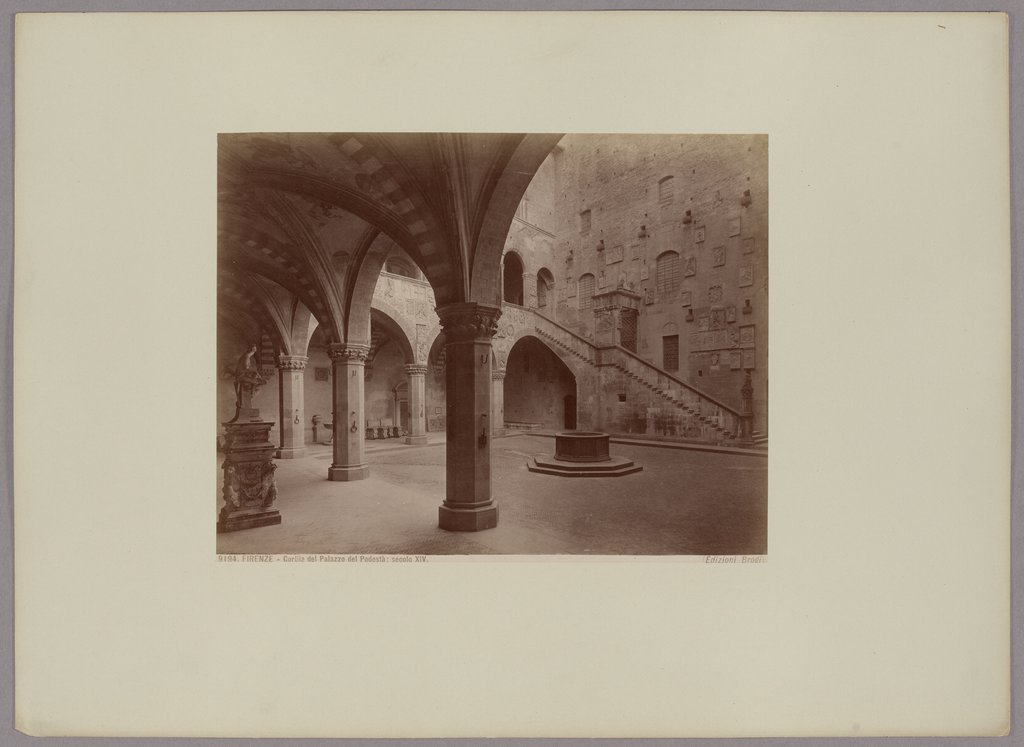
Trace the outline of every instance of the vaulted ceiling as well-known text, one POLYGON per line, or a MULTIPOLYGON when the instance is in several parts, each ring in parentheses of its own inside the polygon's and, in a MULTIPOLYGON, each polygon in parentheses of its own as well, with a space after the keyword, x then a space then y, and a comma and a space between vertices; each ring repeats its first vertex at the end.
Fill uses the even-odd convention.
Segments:
POLYGON ((256 133, 219 136, 218 230, 218 311, 222 318, 245 317, 235 327, 264 330, 283 354, 302 354, 315 320, 333 342, 370 343, 369 308, 376 280, 387 256, 401 252, 418 265, 432 286, 438 306, 465 301, 500 304, 498 281, 501 253, 515 210, 538 167, 562 136, 509 134, 420 134, 256 133))

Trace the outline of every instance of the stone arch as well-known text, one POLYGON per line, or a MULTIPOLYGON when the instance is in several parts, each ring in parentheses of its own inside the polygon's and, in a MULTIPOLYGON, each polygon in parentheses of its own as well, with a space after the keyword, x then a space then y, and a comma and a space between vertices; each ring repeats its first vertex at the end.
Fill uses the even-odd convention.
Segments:
POLYGON ((539 167, 561 139, 562 134, 531 134, 519 137, 519 142, 508 158, 501 163, 492 189, 488 197, 486 212, 481 221, 471 268, 469 298, 481 303, 498 305, 503 291, 498 284, 501 259, 509 229, 523 196, 539 167))
MULTIPOLYGON (((370 309, 374 302, 374 292, 380 277, 386 259, 390 255, 395 244, 387 234, 374 230, 363 237, 353 256, 353 267, 350 271, 346 281, 347 317, 346 339, 351 342, 365 344, 369 342, 370 309)), ((397 309, 387 309, 388 313, 397 320, 401 315, 397 309)))
POLYGON ((503 399, 506 422, 523 423, 558 429, 576 426, 576 412, 572 411, 570 423, 566 415, 566 399, 576 402, 578 376, 563 357, 542 339, 532 334, 521 334, 511 346, 505 368, 503 399))
POLYGON ((284 322, 272 307, 252 291, 257 286, 244 276, 230 275, 221 271, 217 280, 218 308, 231 316, 239 315, 248 318, 261 332, 268 335, 277 353, 289 354, 291 349, 289 332, 284 322))
MULTIPOLYGON (((458 296, 456 281, 463 273, 450 261, 445 240, 424 200, 413 191, 395 190, 393 203, 397 208, 390 208, 374 197, 342 184, 318 177, 275 169, 259 168, 249 172, 250 178, 258 185, 305 195, 342 208, 386 233, 423 271, 434 288, 440 300, 458 296)), ((389 178, 386 183, 395 181, 389 178)))
POLYGON ((314 314, 321 325, 339 340, 344 340, 340 317, 331 305, 327 294, 309 274, 307 268, 293 256, 290 248, 269 234, 258 229, 233 216, 226 215, 221 217, 221 224, 218 237, 220 247, 219 270, 236 271, 241 268, 271 280, 292 293, 314 314))
POLYGON ((553 292, 555 285, 555 280, 552 272, 545 267, 541 267, 538 271, 536 280, 537 286, 537 304, 538 308, 543 308, 554 305, 550 296, 553 292))
POLYGON ((575 356, 553 345, 548 341, 536 334, 531 324, 513 330, 512 334, 494 339, 493 346, 495 359, 494 366, 499 369, 506 368, 509 356, 517 343, 528 337, 533 338, 543 345, 561 360, 577 380, 587 371, 589 365, 575 356))
POLYGON ((414 337, 410 337, 406 326, 397 320, 395 315, 376 305, 370 309, 370 321, 372 326, 379 326, 393 342, 397 343, 406 364, 415 363, 414 342, 414 337))

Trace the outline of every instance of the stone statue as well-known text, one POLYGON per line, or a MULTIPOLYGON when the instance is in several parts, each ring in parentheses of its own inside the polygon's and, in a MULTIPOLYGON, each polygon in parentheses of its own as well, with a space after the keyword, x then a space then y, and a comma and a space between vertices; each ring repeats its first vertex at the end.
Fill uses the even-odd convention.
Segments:
POLYGON ((265 383, 255 359, 257 350, 257 346, 253 343, 238 359, 235 367, 234 378, 234 384, 236 396, 236 410, 251 408, 252 399, 258 389, 265 383))

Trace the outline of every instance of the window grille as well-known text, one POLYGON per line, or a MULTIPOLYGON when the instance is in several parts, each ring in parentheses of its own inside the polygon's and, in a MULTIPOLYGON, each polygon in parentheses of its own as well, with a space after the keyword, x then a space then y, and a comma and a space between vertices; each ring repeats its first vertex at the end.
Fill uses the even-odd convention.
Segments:
POLYGON ((668 176, 659 181, 658 190, 658 194, 659 204, 664 205, 672 202, 674 194, 674 180, 672 176, 668 176))
POLYGON ((593 307, 594 283, 595 279, 593 275, 588 273, 580 277, 578 291, 579 305, 580 309, 589 309, 593 307))
POLYGON ((679 365, 679 340, 678 335, 663 336, 663 369, 667 371, 678 371, 679 365))
POLYGON ((659 295, 676 293, 680 286, 680 279, 679 256, 676 252, 666 252, 659 256, 656 261, 656 288, 659 295))

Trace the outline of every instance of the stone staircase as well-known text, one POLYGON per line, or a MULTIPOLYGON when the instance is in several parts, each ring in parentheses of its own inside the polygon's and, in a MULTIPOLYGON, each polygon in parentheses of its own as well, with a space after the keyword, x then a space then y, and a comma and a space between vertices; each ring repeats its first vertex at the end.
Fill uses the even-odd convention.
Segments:
POLYGON ((555 322, 530 309, 536 334, 560 350, 591 366, 610 366, 638 386, 648 389, 662 402, 670 406, 683 417, 701 425, 701 440, 715 442, 732 441, 740 431, 740 412, 704 393, 620 346, 597 348, 594 344, 555 322))

